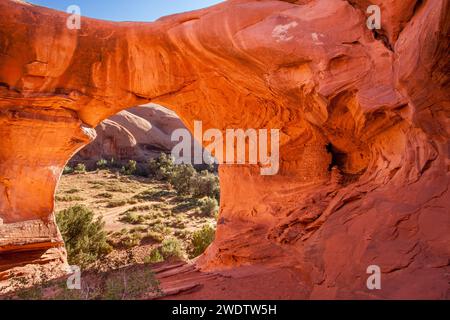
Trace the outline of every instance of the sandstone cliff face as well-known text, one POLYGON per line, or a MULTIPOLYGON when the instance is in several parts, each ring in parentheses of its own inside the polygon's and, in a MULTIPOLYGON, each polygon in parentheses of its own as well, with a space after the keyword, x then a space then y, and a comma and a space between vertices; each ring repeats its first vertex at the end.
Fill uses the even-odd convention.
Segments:
POLYGON ((448 56, 449 2, 444 0, 406 1, 393 5, 391 1, 336 0, 298 1, 229 1, 207 9, 163 18, 154 23, 114 23, 83 18, 80 31, 65 28, 66 15, 48 9, 2 0, 0 4, 0 203, 0 252, 15 253, 17 259, 34 246, 51 248, 62 244, 54 228, 43 228, 41 234, 30 242, 23 224, 53 224, 53 194, 61 170, 71 155, 92 139, 93 128, 101 121, 123 109, 150 101, 174 110, 192 130, 193 120, 202 120, 204 128, 280 128, 281 169, 278 175, 261 177, 257 165, 221 165, 221 209, 216 240, 196 264, 205 270, 218 270, 246 265, 265 265, 272 268, 293 268, 301 278, 308 298, 448 298, 449 218, 449 177, 450 173, 448 56), (365 7, 369 4, 379 4, 383 10, 382 30, 373 32, 366 27, 365 7), (381 266, 383 290, 369 291, 366 287, 366 267, 373 264, 381 266))

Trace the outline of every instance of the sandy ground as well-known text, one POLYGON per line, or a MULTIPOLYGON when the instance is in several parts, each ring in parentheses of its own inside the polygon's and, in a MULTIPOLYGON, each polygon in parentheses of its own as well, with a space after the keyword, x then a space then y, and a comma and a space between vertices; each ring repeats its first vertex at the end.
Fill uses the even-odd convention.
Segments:
POLYGON ((141 177, 117 175, 105 170, 81 174, 64 175, 61 180, 57 189, 55 211, 57 212, 77 204, 82 204, 94 211, 97 216, 101 216, 105 222, 106 231, 113 232, 140 227, 146 227, 159 218, 162 224, 176 231, 176 229, 190 232, 201 228, 203 224, 208 223, 215 226, 215 218, 201 217, 194 209, 182 205, 189 202, 189 198, 179 199, 171 188, 169 184, 141 177), (142 215, 145 219, 144 223, 130 224, 119 220, 130 209, 135 209, 136 215, 142 215), (161 192, 167 193, 161 196, 156 196, 150 200, 138 195, 149 191, 154 193, 161 192), (180 227, 173 227, 179 221, 180 227))
POLYGON ((213 217, 205 217, 198 213, 198 207, 197 200, 191 197, 178 197, 175 191, 171 189, 170 184, 142 177, 120 175, 106 170, 98 170, 100 171, 77 174, 64 175, 60 181, 56 195, 56 213, 75 205, 83 205, 92 210, 97 217, 101 217, 105 223, 105 229, 108 233, 108 238, 114 245, 115 249, 104 263, 111 264, 141 263, 161 241, 154 241, 146 237, 149 232, 159 235, 161 239, 174 238, 179 240, 183 248, 185 257, 189 257, 190 241, 193 232, 200 229, 207 224, 215 227, 217 220, 213 217), (131 215, 136 221, 128 220, 126 215, 131 215), (136 235, 138 240, 133 240, 136 235))

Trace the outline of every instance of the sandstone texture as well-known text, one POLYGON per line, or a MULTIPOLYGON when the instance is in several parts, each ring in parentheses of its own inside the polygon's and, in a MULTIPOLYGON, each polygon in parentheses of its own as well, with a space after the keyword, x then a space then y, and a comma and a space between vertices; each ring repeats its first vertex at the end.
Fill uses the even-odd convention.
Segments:
MULTIPOLYGON (((276 176, 261 176, 258 165, 220 165, 221 205, 216 240, 196 264, 203 272, 227 272, 244 269, 255 277, 261 268, 270 271, 273 297, 299 297, 285 293, 286 268, 295 274, 290 283, 297 283, 303 298, 315 299, 372 298, 449 298, 450 220, 450 169, 449 39, 449 1, 327 0, 278 1, 232 0, 202 10, 165 17, 153 23, 116 23, 83 18, 80 31, 66 28, 67 14, 15 1, 0 0, 0 268, 10 270, 36 247, 40 250, 64 250, 53 222, 53 195, 62 169, 71 156, 95 137, 95 128, 101 121, 135 105, 152 102, 174 110, 191 131, 195 120, 202 120, 204 128, 278 128, 281 133, 280 149, 281 169, 276 176), (382 14, 382 29, 373 31, 366 27, 366 7, 370 4, 380 5, 382 14), (382 290, 367 290, 367 268, 378 264, 382 273, 382 290)), ((264 281, 253 281, 241 286, 232 286, 234 292, 270 288, 264 281)), ((116 123, 130 116, 127 112, 116 116, 116 123)), ((121 129, 112 125, 103 132, 121 129)), ((240 278, 232 272, 229 281, 240 278)))
POLYGON ((112 160, 135 160, 140 162, 144 162, 157 156, 162 152, 170 153, 172 149, 178 142, 176 141, 171 141, 171 136, 174 131, 185 127, 179 118, 171 111, 155 104, 148 104, 150 105, 138 106, 120 112, 103 121, 95 128, 97 136, 93 142, 85 147, 72 159, 74 163, 78 161, 97 161, 101 159, 112 160))

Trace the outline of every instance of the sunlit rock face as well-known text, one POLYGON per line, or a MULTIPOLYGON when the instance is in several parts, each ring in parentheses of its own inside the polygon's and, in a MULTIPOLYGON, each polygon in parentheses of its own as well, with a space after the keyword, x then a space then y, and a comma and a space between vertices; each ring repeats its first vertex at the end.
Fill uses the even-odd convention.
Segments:
MULTIPOLYGON (((215 242, 196 263, 204 270, 218 270, 246 265, 296 269, 303 280, 308 298, 448 298, 449 216, 449 155, 448 20, 449 4, 445 1, 406 1, 393 5, 388 1, 347 1, 329 0, 307 1, 229 1, 203 10, 167 17, 153 23, 115 23, 83 18, 80 31, 65 28, 67 15, 43 8, 4 0, 0 4, 0 209, 0 253, 12 255, 24 265, 22 257, 34 247, 63 249, 53 222, 53 193, 63 166, 74 153, 93 138, 93 128, 106 118, 132 106, 152 101, 175 111, 191 130, 195 120, 202 120, 204 128, 275 128, 280 129, 280 171, 275 176, 261 176, 257 165, 222 165, 220 171, 222 196, 218 230, 215 242), (370 4, 380 4, 384 18, 381 30, 373 31, 366 27, 365 7, 370 4), (379 265, 382 273, 382 290, 367 290, 366 271, 369 265, 379 265), (26 225, 43 223, 49 226, 30 239, 26 225)), ((0 260, 5 272, 14 268, 13 258, 7 264, 0 260)))
MULTIPOLYGON (((137 106, 120 112, 103 121, 95 128, 97 135, 96 139, 81 150, 72 158, 70 163, 75 164, 81 161, 88 164, 90 167, 94 167, 97 161, 102 159, 107 160, 113 159, 123 162, 134 160, 144 164, 151 159, 158 157, 162 152, 167 153, 171 153, 175 146, 182 140, 173 135, 179 130, 184 130, 189 139, 193 139, 191 135, 177 115, 172 111, 158 105, 149 103, 148 105, 137 106)), ((188 162, 193 163, 194 146, 189 149, 191 156, 188 162)), ((181 161, 183 154, 178 155, 174 152, 175 160, 181 161)))

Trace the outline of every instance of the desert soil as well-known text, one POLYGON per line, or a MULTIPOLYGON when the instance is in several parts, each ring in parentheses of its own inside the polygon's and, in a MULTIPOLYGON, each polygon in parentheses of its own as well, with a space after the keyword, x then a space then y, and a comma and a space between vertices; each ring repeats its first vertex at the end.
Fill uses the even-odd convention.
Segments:
POLYGON ((178 238, 185 250, 187 259, 188 255, 190 238, 192 232, 201 229, 206 223, 215 227, 217 220, 213 217, 205 217, 197 212, 198 204, 196 199, 189 197, 179 197, 169 184, 145 177, 127 176, 105 170, 97 171, 77 174, 63 175, 58 186, 56 197, 55 211, 57 212, 75 205, 83 205, 92 210, 97 217, 101 217, 105 223, 105 230, 108 234, 108 239, 115 244, 115 251, 109 256, 114 256, 116 260, 132 260, 128 263, 141 262, 160 241, 145 239, 150 231, 163 239, 169 237, 178 238))

